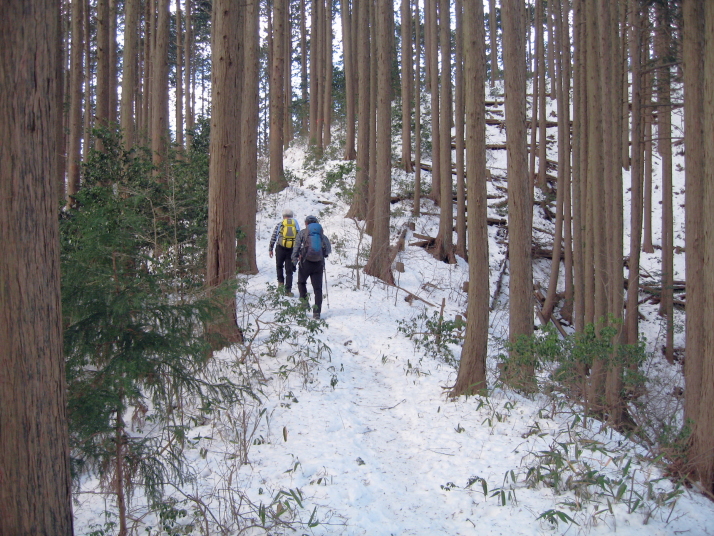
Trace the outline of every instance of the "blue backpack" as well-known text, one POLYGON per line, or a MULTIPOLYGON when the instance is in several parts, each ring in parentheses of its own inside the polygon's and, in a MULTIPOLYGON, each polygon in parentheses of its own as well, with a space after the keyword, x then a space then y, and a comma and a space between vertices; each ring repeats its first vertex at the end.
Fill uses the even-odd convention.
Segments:
POLYGON ((303 258, 308 261, 317 262, 324 260, 322 241, 323 231, 320 223, 311 223, 307 225, 307 236, 303 244, 304 252, 303 258))

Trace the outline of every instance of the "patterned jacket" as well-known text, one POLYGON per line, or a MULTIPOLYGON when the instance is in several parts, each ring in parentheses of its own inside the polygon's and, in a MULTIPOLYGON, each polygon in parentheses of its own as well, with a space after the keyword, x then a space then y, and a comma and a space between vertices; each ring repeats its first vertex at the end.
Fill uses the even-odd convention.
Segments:
MULTIPOLYGON (((269 252, 272 252, 276 243, 278 243, 278 240, 282 232, 283 220, 276 225, 272 234, 271 239, 269 245, 269 252)), ((296 230, 299 234, 300 228, 299 223, 297 219, 291 217, 295 222, 296 230)))

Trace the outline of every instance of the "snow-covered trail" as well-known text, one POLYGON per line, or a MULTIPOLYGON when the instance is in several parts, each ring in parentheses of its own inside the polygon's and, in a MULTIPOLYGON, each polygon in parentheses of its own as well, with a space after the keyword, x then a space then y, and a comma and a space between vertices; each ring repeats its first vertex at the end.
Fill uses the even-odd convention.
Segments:
MULTIPOLYGON (((329 257, 327 267, 329 286, 322 310, 326 327, 319 337, 331 350, 330 360, 322 359, 308 376, 295 373, 286 378, 274 375, 266 391, 269 419, 263 432, 271 441, 250 447, 250 464, 241 470, 254 487, 245 491, 259 501, 254 488, 265 485, 272 490, 299 488, 306 499, 306 512, 316 507, 323 524, 311 530, 316 534, 366 535, 501 534, 510 536, 586 532, 592 534, 672 534, 683 529, 706 535, 706 518, 712 507, 700 497, 690 496, 676 507, 671 524, 653 514, 644 526, 642 513, 626 514, 624 506, 616 504, 611 514, 594 514, 603 504, 593 503, 577 515, 561 504, 570 498, 556 495, 550 487, 524 485, 525 465, 532 462, 534 453, 552 448, 573 415, 554 412, 551 398, 541 395, 531 399, 496 388, 487 399, 449 399, 447 393, 457 374, 453 366, 422 355, 398 329, 398 320, 412 318, 425 309, 430 316, 436 309, 417 301, 406 303, 403 293, 363 275, 359 291, 350 265, 356 238, 352 224, 335 211, 320 218, 326 233, 338 233, 348 253, 329 257), (577 518, 581 526, 560 523, 557 528, 537 517, 549 510, 561 510, 577 518), (492 493, 499 487, 514 491, 503 507, 492 493), (467 483, 477 476, 489 487, 486 497, 480 480, 467 489, 467 483)), ((407 268, 400 285, 438 305, 446 297, 448 319, 465 309, 465 296, 456 291, 468 277, 467 264, 449 265, 435 261, 420 248, 408 248, 401 256, 407 268)), ((267 232, 259 233, 258 256, 259 274, 249 279, 249 290, 258 294, 275 282, 274 261, 267 256, 267 232)), ((295 210, 298 218, 321 211, 316 190, 291 188, 282 201, 295 210)), ((658 470, 644 465, 645 479, 661 477, 658 470)), ((598 436, 604 442, 621 440, 609 431, 598 436)), ((269 359, 260 363, 267 375, 279 358, 272 365, 269 359)), ((492 290, 499 271, 492 269, 492 290)), ((267 220, 262 225, 271 231, 274 222, 267 220)), ((497 254, 491 264, 498 267, 500 258, 497 254)))

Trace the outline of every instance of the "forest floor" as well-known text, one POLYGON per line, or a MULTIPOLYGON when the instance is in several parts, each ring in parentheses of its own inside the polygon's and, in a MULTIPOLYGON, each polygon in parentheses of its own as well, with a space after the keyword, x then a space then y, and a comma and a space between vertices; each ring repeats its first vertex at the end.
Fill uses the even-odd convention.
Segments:
MULTIPOLYGON (((133 498, 132 527, 137 534, 201 534, 438 535, 645 534, 650 535, 713 534, 714 504, 695 490, 669 480, 655 450, 622 435, 591 418, 584 422, 579 407, 557 392, 527 396, 502 387, 497 372, 508 328, 508 273, 503 269, 506 247, 503 227, 489 226, 491 311, 488 367, 489 396, 451 399, 446 395, 456 376, 460 347, 451 343, 434 344, 433 332, 443 306, 443 317, 448 323, 466 311, 468 264, 460 258, 452 265, 437 261, 422 248, 410 244, 396 257, 405 267, 397 276, 398 288, 387 286, 359 271, 369 252, 369 237, 362 232, 362 224, 346 218, 345 190, 354 174, 339 159, 311 166, 303 148, 295 147, 285 157, 292 185, 281 193, 261 196, 258 220, 258 274, 245 278, 245 289, 239 296, 239 319, 251 329, 251 351, 227 348, 215 359, 251 381, 260 400, 247 399, 242 407, 220 409, 209 418, 197 419, 188 436, 190 466, 196 480, 174 490, 175 503, 165 517, 147 513, 139 490, 133 498), (268 254, 269 237, 284 208, 291 208, 301 223, 308 214, 317 215, 334 249, 326 264, 326 292, 321 323, 295 322, 285 338, 275 337, 275 308, 264 305, 266 297, 280 301, 283 309, 295 306, 298 298, 280 298, 275 292, 275 264, 268 254)), ((643 304, 643 335, 647 337, 647 414, 653 421, 674 422, 681 417, 681 402, 671 394, 682 385, 681 365, 669 365, 661 358, 662 330, 655 304, 643 304)), ((75 506, 77 534, 113 532, 106 522, 112 503, 93 493, 98 481, 84 481, 75 506)), ((397 237, 406 223, 414 222, 416 231, 407 231, 406 244, 414 243, 413 232, 436 237, 439 209, 425 199, 420 218, 412 218, 410 200, 392 205, 392 236, 397 237)), ((506 217, 499 195, 504 199, 505 150, 490 150, 490 218, 506 217)), ((408 189, 409 175, 393 171, 393 194, 408 189)), ((644 269, 656 277, 657 256, 643 256, 644 269)), ((534 266, 536 280, 547 281, 548 260, 534 266)), ((535 227, 548 231, 553 224, 536 213, 535 227)), ((464 331, 450 323, 444 333, 457 339, 464 331)), ((551 385, 547 366, 538 377, 544 385, 551 385)), ((488 139, 495 144, 501 134, 495 129, 488 139)), ((684 276, 679 257, 675 279, 684 276)), ((548 232, 538 235, 547 244, 548 232)))

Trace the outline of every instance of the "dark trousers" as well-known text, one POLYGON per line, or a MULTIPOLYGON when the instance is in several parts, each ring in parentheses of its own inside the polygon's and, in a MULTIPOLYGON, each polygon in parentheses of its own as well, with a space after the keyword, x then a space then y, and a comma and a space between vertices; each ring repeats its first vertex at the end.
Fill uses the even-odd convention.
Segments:
POLYGON ((307 299, 307 288, 306 283, 309 276, 315 296, 315 304, 313 308, 313 312, 321 312, 321 307, 323 299, 322 282, 324 267, 324 260, 315 262, 303 260, 299 266, 297 284, 300 298, 307 299))
POLYGON ((285 291, 291 291, 293 279, 293 264, 291 260, 292 248, 286 248, 276 243, 275 250, 277 279, 280 284, 285 284, 285 291), (283 274, 283 270, 285 270, 285 275, 283 274))

